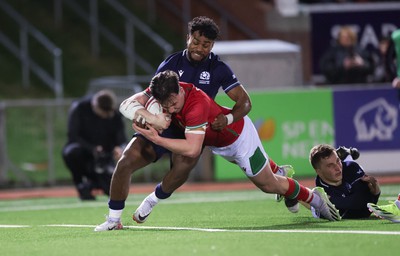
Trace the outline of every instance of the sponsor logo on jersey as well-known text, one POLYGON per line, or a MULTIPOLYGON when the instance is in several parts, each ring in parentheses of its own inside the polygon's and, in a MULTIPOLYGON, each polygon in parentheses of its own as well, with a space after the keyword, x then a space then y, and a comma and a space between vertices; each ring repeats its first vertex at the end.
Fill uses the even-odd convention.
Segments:
POLYGON ((202 71, 204 72, 201 72, 199 79, 199 84, 210 84, 210 73, 206 71, 202 71))
POLYGON ((179 77, 183 77, 182 76, 184 72, 183 70, 178 70, 179 77))

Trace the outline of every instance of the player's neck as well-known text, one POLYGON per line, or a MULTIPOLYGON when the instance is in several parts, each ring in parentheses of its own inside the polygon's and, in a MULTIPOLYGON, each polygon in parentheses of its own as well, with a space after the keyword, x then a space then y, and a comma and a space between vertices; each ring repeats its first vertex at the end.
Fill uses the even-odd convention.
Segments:
POLYGON ((338 181, 323 181, 326 183, 332 186, 340 186, 342 184, 342 180, 338 181))

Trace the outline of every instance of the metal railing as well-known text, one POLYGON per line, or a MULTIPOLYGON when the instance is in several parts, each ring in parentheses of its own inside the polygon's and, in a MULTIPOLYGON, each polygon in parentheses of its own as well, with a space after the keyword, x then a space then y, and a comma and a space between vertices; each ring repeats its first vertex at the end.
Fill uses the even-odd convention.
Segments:
POLYGON ((49 40, 46 36, 33 26, 8 4, 4 0, 0 0, 0 9, 2 9, 4 13, 10 17, 18 24, 20 29, 19 34, 19 45, 11 40, 7 35, 0 31, 0 43, 4 45, 13 55, 21 61, 22 67, 22 83, 24 87, 28 87, 30 84, 30 71, 31 71, 48 86, 53 90, 57 98, 63 98, 62 50, 49 40), (29 51, 29 36, 35 39, 52 55, 53 61, 53 75, 48 72, 34 60, 31 57, 29 51))
POLYGON ((12 100, 0 101, 0 138, 2 142, 0 148, 0 187, 8 183, 10 177, 14 177, 14 184, 18 186, 30 187, 35 185, 36 179, 40 179, 47 185, 56 185, 56 170, 60 171, 63 170, 60 149, 65 142, 66 130, 66 121, 68 108, 72 100, 64 99, 41 99, 39 100, 12 100), (36 162, 37 158, 41 162, 36 162))
POLYGON ((113 90, 118 97, 126 98, 130 96, 143 90, 150 83, 152 76, 137 76, 133 75, 131 76, 113 76, 103 77, 92 79, 89 83, 89 87, 87 93, 88 94, 94 93, 100 90, 107 88, 113 90))
MULTIPOLYGON (((71 103, 76 99, 70 99, 64 98, 60 100, 56 99, 44 99, 4 100, 0 101, 0 189, 11 187, 23 187, 54 186, 64 184, 72 184, 72 180, 71 175, 64 163, 62 156, 62 149, 67 140, 67 131, 68 113, 71 103)), ((152 182, 161 180, 163 176, 169 169, 169 157, 143 168, 140 173, 135 174, 133 180, 140 182, 152 182)), ((133 133, 131 120, 123 118, 128 139, 133 133)), ((125 98, 118 97, 118 104, 125 98)), ((106 87, 112 89, 115 93, 115 88, 106 87)))
POLYGON ((174 47, 170 44, 134 15, 117 0, 103 0, 107 4, 121 16, 125 19, 125 39, 121 40, 117 35, 103 25, 98 16, 98 0, 90 0, 89 5, 89 11, 84 10, 77 0, 55 0, 56 23, 59 23, 62 16, 62 6, 61 2, 68 6, 72 10, 90 26, 91 30, 92 53, 97 56, 99 52, 99 36, 101 35, 126 56, 127 62, 127 75, 135 75, 135 65, 136 63, 144 70, 148 73, 154 73, 156 68, 154 67, 135 51, 135 29, 139 30, 158 46, 164 53, 164 58, 168 56, 172 51, 174 47))

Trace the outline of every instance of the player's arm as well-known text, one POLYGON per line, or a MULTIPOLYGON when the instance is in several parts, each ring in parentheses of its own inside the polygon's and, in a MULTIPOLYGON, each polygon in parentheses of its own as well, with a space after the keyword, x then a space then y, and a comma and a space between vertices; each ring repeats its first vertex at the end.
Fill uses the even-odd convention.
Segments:
POLYGON ((372 201, 371 200, 372 195, 373 196, 369 191, 369 190, 366 185, 362 182, 360 181, 356 181, 352 186, 352 193, 346 197, 342 197, 341 195, 341 191, 340 190, 335 193, 335 195, 331 195, 329 198, 332 203, 339 209, 361 209, 365 207, 366 207, 367 203, 372 201))
POLYGON ((380 187, 378 181, 375 177, 367 175, 365 175, 360 179, 364 182, 367 183, 369 189, 372 195, 379 195, 381 192, 380 187))
POLYGON ((141 134, 154 143, 163 147, 169 150, 174 153, 193 158, 197 157, 201 154, 202 146, 204 141, 205 135, 205 130, 206 126, 201 127, 194 129, 185 132, 185 139, 172 139, 159 136, 156 130, 150 126, 146 127, 149 129, 144 129, 140 127, 135 124, 133 124, 134 129, 141 133, 141 134))
POLYGON ((252 106, 250 98, 247 92, 242 85, 239 85, 227 92, 227 94, 235 103, 230 114, 226 115, 221 114, 217 116, 213 123, 211 125, 212 129, 219 131, 226 127, 228 125, 242 118, 250 112, 252 106))
POLYGON ((146 110, 144 106, 149 99, 149 95, 143 91, 138 93, 137 93, 126 99, 121 103, 119 109, 122 114, 127 118, 135 122, 144 124, 146 123, 151 125, 157 130, 162 130, 167 129, 170 124, 169 114, 163 113, 155 115, 146 110))

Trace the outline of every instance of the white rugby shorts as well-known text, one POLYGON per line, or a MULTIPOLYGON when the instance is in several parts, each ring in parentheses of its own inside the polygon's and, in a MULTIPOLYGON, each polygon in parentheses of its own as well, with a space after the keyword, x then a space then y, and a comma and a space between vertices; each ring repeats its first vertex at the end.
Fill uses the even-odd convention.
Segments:
POLYGON ((215 155, 219 155, 229 161, 237 164, 245 173, 249 177, 253 177, 257 175, 269 162, 268 156, 264 149, 260 139, 257 131, 249 117, 245 116, 244 119, 244 126, 242 131, 240 135, 235 142, 230 145, 223 147, 209 147, 215 155))

